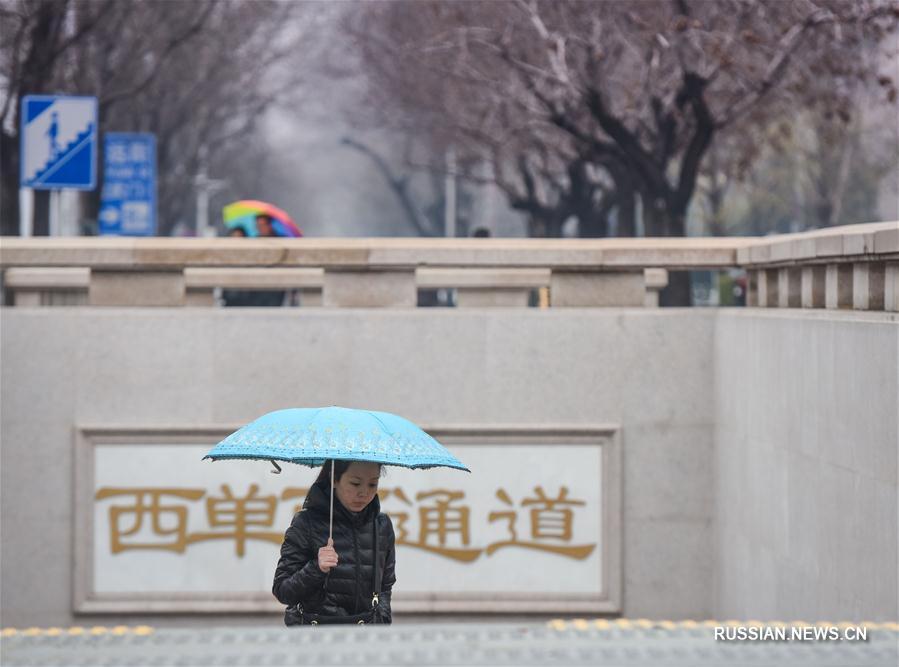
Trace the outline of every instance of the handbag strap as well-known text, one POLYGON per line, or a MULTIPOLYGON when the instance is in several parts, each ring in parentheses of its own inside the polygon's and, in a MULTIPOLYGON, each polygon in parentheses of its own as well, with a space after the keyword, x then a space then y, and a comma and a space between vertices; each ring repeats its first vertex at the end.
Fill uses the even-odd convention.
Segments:
POLYGON ((381 586, 381 569, 379 561, 378 536, 378 519, 379 515, 376 515, 373 522, 373 551, 374 555, 373 570, 373 587, 372 608, 376 607, 379 602, 378 598, 381 586))

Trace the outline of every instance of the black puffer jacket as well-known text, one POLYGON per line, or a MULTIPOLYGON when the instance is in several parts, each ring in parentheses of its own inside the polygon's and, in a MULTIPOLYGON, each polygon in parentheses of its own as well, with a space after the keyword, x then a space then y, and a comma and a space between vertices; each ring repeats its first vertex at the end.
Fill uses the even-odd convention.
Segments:
POLYGON ((390 517, 381 513, 378 496, 362 511, 354 515, 344 507, 335 494, 333 532, 334 548, 338 555, 338 565, 326 574, 319 569, 317 559, 319 548, 327 544, 329 524, 329 489, 327 484, 315 483, 311 488, 301 511, 296 514, 286 532, 274 578, 273 593, 280 602, 289 606, 300 603, 307 612, 329 615, 350 615, 367 611, 371 607, 373 574, 374 538, 373 525, 377 521, 379 565, 382 569, 378 608, 379 622, 388 623, 392 621, 390 602, 392 586, 395 582, 395 537, 390 517))

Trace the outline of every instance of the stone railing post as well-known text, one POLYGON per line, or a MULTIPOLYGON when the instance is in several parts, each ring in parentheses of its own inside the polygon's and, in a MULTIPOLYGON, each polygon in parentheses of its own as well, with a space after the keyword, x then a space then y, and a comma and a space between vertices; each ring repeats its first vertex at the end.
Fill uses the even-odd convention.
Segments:
POLYGON ((783 308, 796 308, 801 307, 801 273, 800 269, 793 267, 781 268, 778 273, 778 295, 777 306, 783 308))
POLYGON ((305 307, 321 307, 323 304, 323 292, 321 288, 302 288, 299 290, 300 296, 300 306, 305 307))
POLYGON ((747 270, 747 286, 746 305, 750 307, 757 307, 760 305, 759 300, 759 275, 761 272, 757 270, 747 270))
POLYGON ((779 277, 777 269, 765 269, 757 272, 758 275, 757 280, 758 302, 758 307, 777 307, 779 302, 778 297, 779 277))
POLYGON ((337 267, 325 267, 323 285, 322 306, 327 307, 415 307, 417 303, 417 289, 415 279, 415 266, 404 268, 393 267, 384 270, 337 267))
POLYGON ((899 262, 887 262, 885 268, 884 291, 884 309, 891 312, 899 312, 899 262))
POLYGON ((816 265, 801 268, 801 307, 806 308, 823 308, 825 304, 825 283, 826 271, 824 266, 816 265))
POLYGON ((644 270, 645 288, 644 307, 658 307, 660 293, 668 284, 668 272, 666 269, 654 268, 648 268, 644 270))
POLYGON ((852 267, 853 271, 852 286, 853 291, 852 308, 859 310, 882 310, 884 307, 885 263, 881 262, 866 262, 862 263, 855 263, 852 267))
POLYGON ((88 291, 88 303, 92 306, 132 306, 136 307, 155 306, 184 306, 186 302, 186 290, 183 270, 133 270, 95 268, 91 269, 88 291))
POLYGON ((590 272, 553 269, 551 276, 550 299, 552 307, 619 307, 644 306, 646 289, 643 271, 596 271, 590 272))
POLYGON ((838 309, 851 308, 853 304, 853 268, 851 264, 828 264, 826 268, 825 289, 825 309, 838 309))

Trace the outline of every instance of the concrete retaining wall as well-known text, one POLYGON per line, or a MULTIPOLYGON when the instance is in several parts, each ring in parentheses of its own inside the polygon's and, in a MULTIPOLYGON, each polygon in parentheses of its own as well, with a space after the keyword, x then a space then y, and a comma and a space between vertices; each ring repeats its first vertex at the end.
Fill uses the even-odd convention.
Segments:
POLYGON ((4 309, 2 322, 2 626, 89 623, 71 616, 72 538, 72 454, 74 425, 175 425, 244 423, 269 410, 290 406, 341 404, 393 411, 424 424, 620 424, 624 474, 624 613, 629 616, 706 617, 712 611, 713 545, 712 435, 714 411, 712 353, 715 312, 692 310, 621 309, 519 310, 377 310, 259 309, 221 310, 82 308, 4 309))
POLYGON ((48 625, 91 622, 72 616, 72 455, 75 424, 181 426, 243 423, 267 411, 287 406, 340 404, 395 411, 424 424, 620 424, 623 462, 623 612, 628 617, 880 620, 897 618, 897 450, 899 446, 899 316, 893 314, 783 310, 572 309, 568 310, 354 310, 282 309, 212 310, 63 308, 2 310, 1 543, 2 626, 48 625))
POLYGON ((731 618, 872 621, 897 619, 897 519, 897 455, 899 444, 899 319, 894 314, 754 310, 723 310, 718 314, 715 341, 716 426, 715 445, 717 616, 731 618))

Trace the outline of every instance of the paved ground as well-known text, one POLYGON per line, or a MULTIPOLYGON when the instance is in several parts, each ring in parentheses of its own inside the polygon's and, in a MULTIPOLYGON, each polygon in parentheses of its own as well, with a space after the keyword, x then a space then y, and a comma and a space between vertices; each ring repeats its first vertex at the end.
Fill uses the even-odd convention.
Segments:
POLYGON ((899 662, 899 626, 892 624, 871 625, 866 642, 716 642, 711 624, 634 621, 579 620, 510 624, 407 624, 388 627, 342 627, 296 628, 224 627, 204 629, 154 629, 149 627, 6 629, 1 632, 0 661, 4 667, 73 665, 171 666, 316 665, 660 665, 669 666, 788 665, 896 667, 899 662))

